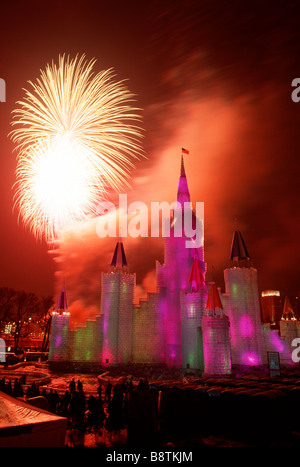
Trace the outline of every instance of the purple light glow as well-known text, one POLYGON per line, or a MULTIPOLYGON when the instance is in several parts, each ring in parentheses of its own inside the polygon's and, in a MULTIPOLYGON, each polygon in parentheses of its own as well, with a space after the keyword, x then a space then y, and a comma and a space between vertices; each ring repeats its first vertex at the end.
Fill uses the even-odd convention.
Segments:
POLYGON ((272 332, 271 335, 271 342, 274 347, 277 351, 282 352, 284 351, 285 347, 282 341, 279 336, 276 332, 272 332))
POLYGON ((257 354, 254 352, 250 351, 243 354, 243 360, 246 365, 258 365, 259 363, 259 358, 257 354))
POLYGON ((252 323, 250 317, 247 315, 243 315, 240 321, 240 331, 242 336, 245 337, 249 337, 253 335, 253 331, 254 331, 252 323))
POLYGON ((61 345, 62 341, 62 337, 63 336, 59 335, 57 337, 56 335, 55 346, 58 347, 61 345))
MULTIPOLYGON (((103 330, 105 336, 107 331, 108 325, 108 319, 106 315, 105 318, 105 319, 103 323, 103 330)), ((107 340, 106 338, 105 343, 107 340)))
POLYGON ((111 349, 106 349, 103 353, 103 362, 104 366, 105 364, 114 363, 114 354, 109 350, 111 349))

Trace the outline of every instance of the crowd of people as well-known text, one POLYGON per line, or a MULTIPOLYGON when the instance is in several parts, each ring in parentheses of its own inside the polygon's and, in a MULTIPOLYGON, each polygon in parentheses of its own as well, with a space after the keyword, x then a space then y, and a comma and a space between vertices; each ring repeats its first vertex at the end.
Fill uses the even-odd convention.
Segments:
POLYGON ((23 397, 24 393, 23 386, 26 382, 26 376, 24 375, 20 378, 16 378, 13 382, 13 384, 10 379, 7 383, 4 376, 0 381, 0 391, 1 391, 11 396, 16 397, 23 397))
MULTIPOLYGON (((82 383, 78 378, 77 383, 74 378, 70 381, 68 388, 65 392, 59 394, 57 390, 43 388, 41 391, 34 381, 26 387, 26 375, 21 378, 6 382, 4 377, 0 382, 0 391, 15 397, 19 397, 23 398, 29 402, 34 398, 44 399, 48 411, 67 418, 68 422, 68 429, 69 433, 75 432, 82 434, 89 432, 101 433, 103 429, 110 435, 114 432, 118 432, 126 427, 128 416, 128 405, 130 392, 133 388, 133 383, 132 379, 112 385, 110 379, 107 383, 98 385, 96 393, 88 395, 85 391, 82 383)), ((144 389, 149 387, 147 379, 143 380, 141 379, 136 389, 144 389)))

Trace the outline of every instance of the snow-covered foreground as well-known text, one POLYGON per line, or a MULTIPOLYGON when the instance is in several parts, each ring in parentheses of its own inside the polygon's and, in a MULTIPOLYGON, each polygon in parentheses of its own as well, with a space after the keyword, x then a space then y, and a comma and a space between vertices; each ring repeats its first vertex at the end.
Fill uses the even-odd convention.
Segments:
MULTIPOLYGON (((120 378, 108 378, 104 373, 98 380, 98 375, 81 373, 68 373, 64 374, 51 372, 46 365, 32 364, 27 363, 26 365, 15 365, 14 367, 0 368, 0 379, 4 379, 6 383, 9 381, 13 384, 15 380, 21 378, 22 375, 25 375, 25 383, 23 386, 25 392, 27 387, 30 387, 33 381, 38 385, 41 394, 45 390, 47 394, 51 391, 57 391, 58 395, 63 395, 69 388, 71 381, 74 380, 77 387, 78 380, 82 385, 86 397, 93 395, 97 396, 98 392, 99 383, 102 385, 103 391, 109 379, 113 384, 119 382, 120 378)), ((127 435, 125 428, 117 433, 109 432, 104 428, 97 433, 91 432, 80 433, 76 430, 67 429, 65 445, 70 447, 74 446, 83 445, 86 447, 93 447, 102 446, 107 447, 125 444, 127 435)), ((105 402, 104 407, 106 413, 107 405, 105 402)))

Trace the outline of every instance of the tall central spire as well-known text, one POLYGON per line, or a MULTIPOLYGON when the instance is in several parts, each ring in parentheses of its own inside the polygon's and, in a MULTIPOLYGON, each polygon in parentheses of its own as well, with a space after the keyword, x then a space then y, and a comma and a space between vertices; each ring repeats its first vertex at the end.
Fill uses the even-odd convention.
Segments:
POLYGON ((182 154, 181 159, 181 170, 180 177, 186 177, 185 169, 184 164, 184 159, 182 154))
POLYGON ((178 181, 177 199, 178 203, 182 204, 182 206, 184 202, 190 202, 190 195, 185 171, 183 154, 181 160, 181 166, 179 182, 178 181))

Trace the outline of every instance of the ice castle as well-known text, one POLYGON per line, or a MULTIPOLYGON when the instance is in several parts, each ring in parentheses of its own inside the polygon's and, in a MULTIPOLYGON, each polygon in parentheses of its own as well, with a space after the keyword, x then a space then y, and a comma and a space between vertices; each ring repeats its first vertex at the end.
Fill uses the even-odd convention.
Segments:
MULTIPOLYGON (((174 214, 169 236, 164 238, 164 264, 156 263, 156 292, 147 294, 147 298, 140 300, 138 305, 134 304, 134 292, 136 284, 136 275, 129 270, 122 240, 117 242, 111 263, 101 277, 102 288, 99 315, 74 329, 69 327, 70 317, 67 305, 65 286, 63 287, 55 311, 52 315, 52 323, 49 353, 49 362, 54 365, 81 365, 97 367, 106 367, 124 365, 145 365, 187 369, 209 375, 231 375, 233 368, 268 367, 268 352, 279 353, 281 364, 292 365, 292 340, 300 335, 300 322, 285 312, 280 323, 280 329, 272 329, 271 324, 262 322, 256 270, 253 265, 240 231, 234 231, 230 252, 229 265, 224 271, 225 293, 213 283, 206 280, 206 264, 204 260, 204 243, 194 248, 187 248, 185 231, 180 237, 174 233, 178 217, 174 214)), ((178 210, 186 202, 190 202, 190 196, 184 164, 182 157, 177 194, 178 210)), ((193 212, 193 219, 203 230, 204 218, 198 220, 193 212)))

